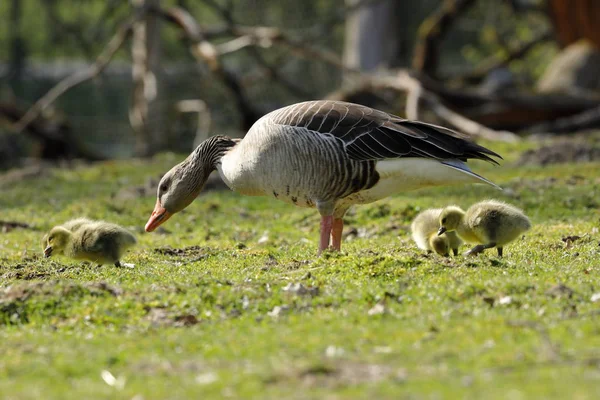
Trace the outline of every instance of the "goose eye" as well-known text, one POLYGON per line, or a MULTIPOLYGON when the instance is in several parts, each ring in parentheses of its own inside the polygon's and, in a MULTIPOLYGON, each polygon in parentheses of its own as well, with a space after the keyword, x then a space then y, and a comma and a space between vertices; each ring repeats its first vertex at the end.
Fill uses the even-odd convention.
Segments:
POLYGON ((160 186, 161 193, 162 192, 166 192, 168 189, 168 185, 166 184, 164 184, 160 186))

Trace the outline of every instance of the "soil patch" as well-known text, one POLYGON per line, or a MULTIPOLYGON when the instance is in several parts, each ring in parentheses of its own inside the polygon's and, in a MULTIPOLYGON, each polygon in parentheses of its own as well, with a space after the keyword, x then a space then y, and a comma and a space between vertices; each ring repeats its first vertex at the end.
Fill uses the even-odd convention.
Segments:
POLYGON ((563 163, 570 163, 587 162, 600 160, 600 143, 597 142, 575 141, 571 140, 563 140, 557 141, 551 144, 545 145, 537 149, 529 150, 523 153, 517 162, 518 166, 527 165, 539 165, 543 166, 552 164, 563 163))

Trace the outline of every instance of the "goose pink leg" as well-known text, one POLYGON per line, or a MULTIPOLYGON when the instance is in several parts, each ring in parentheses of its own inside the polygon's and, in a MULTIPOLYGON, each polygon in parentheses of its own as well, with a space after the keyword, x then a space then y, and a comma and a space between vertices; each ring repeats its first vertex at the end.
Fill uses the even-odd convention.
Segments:
POLYGON ((333 221, 331 236, 332 236, 332 248, 337 251, 341 250, 342 235, 343 227, 343 219, 341 218, 334 218, 333 221))
POLYGON ((333 223, 333 216, 321 216, 320 232, 320 236, 319 249, 318 253, 321 254, 323 250, 327 249, 329 247, 332 229, 333 223))

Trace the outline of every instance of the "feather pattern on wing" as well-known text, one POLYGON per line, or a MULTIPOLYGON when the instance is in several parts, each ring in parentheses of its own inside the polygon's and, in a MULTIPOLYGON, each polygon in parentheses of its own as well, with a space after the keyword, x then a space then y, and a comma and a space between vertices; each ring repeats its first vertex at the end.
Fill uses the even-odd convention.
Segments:
POLYGON ((501 158, 498 154, 474 143, 465 135, 443 127, 422 122, 408 120, 365 106, 337 101, 322 100, 299 103, 269 114, 269 118, 272 123, 300 128, 326 135, 330 135, 343 142, 346 153, 350 158, 358 161, 365 160, 380 160, 388 158, 413 157, 428 158, 441 160, 454 159, 465 161, 469 159, 479 159, 498 164, 491 156, 501 158))

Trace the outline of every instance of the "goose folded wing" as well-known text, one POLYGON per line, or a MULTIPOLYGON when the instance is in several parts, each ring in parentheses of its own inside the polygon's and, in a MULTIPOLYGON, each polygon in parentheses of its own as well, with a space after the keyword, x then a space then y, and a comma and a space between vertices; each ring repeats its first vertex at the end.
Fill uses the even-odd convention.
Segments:
POLYGON ((324 100, 300 103, 283 109, 273 115, 273 123, 303 128, 324 135, 330 135, 341 141, 349 157, 356 160, 379 160, 388 158, 411 157, 433 158, 442 160, 457 159, 465 161, 469 159, 479 159, 497 163, 491 156, 501 158, 498 154, 470 141, 467 136, 446 128, 422 122, 408 120, 364 106, 351 103, 324 100))

